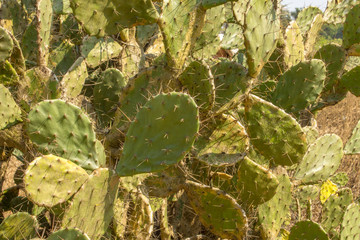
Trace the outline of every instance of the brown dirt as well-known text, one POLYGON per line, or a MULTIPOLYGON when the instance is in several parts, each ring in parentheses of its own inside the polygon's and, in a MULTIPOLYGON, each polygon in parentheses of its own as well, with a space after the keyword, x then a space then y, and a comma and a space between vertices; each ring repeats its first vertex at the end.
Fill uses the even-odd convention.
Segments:
MULTIPOLYGON (((328 107, 319 112, 316 118, 320 135, 328 133, 334 133, 340 136, 345 146, 347 141, 350 137, 354 128, 360 119, 360 99, 349 93, 346 98, 339 103, 333 106, 328 107)), ((340 167, 337 172, 346 172, 349 178, 347 186, 352 189, 355 200, 360 196, 360 155, 346 155, 343 159, 340 167)))

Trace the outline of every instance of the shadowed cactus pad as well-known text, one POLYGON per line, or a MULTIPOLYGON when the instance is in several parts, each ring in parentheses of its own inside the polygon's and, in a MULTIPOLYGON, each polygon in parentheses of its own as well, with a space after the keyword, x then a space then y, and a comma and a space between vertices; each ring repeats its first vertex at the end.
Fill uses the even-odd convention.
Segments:
POLYGON ((257 205, 268 201, 275 195, 279 182, 275 175, 268 170, 254 162, 246 156, 239 165, 237 172, 233 178, 234 185, 235 185, 239 192, 236 198, 243 202, 247 203, 249 205, 257 205))
POLYGON ((6 61, 5 60, 9 57, 10 57, 13 47, 13 42, 11 37, 8 33, 8 31, 4 28, 0 27, 0 62, 6 61))
POLYGON ((334 174, 340 165, 341 160, 343 156, 343 145, 340 137, 334 134, 327 134, 317 139, 314 143, 310 145, 302 161, 300 162, 294 175, 295 178, 300 180, 305 183, 314 182, 322 180, 324 181, 333 174, 334 174))
POLYGON ((151 0, 134 0, 130 1, 114 0, 99 1, 95 0, 87 1, 79 0, 71 1, 71 7, 75 16, 84 26, 86 30, 90 35, 94 35, 99 37, 107 35, 111 35, 119 33, 124 28, 128 28, 134 26, 155 23, 159 16, 151 0))
POLYGON ((321 226, 316 223, 309 220, 304 220, 306 221, 301 221, 296 223, 291 229, 289 237, 289 240, 329 240, 329 238, 326 233, 321 226))
POLYGON ((36 158, 33 162, 31 162, 25 173, 24 179, 25 189, 30 199, 40 206, 44 206, 51 207, 57 204, 65 202, 68 199, 75 193, 88 178, 88 175, 84 169, 72 162, 62 158, 51 155, 47 155, 45 156, 36 158))
POLYGON ((49 100, 41 102, 37 105, 29 112, 28 117, 29 122, 27 126, 26 130, 32 142, 36 144, 41 151, 45 153, 50 153, 67 159, 77 164, 85 169, 92 170, 96 169, 99 165, 98 158, 95 147, 96 141, 95 134, 89 119, 77 106, 58 100, 49 100))
POLYGON ((227 238, 239 240, 243 239, 246 236, 247 220, 246 216, 240 205, 238 205, 234 199, 222 191, 218 189, 192 182, 188 182, 185 189, 191 204, 195 211, 199 216, 200 220, 204 226, 217 235, 223 238, 227 238))
POLYGON ((47 239, 48 240, 63 240, 67 239, 78 240, 90 240, 90 239, 87 235, 82 233, 82 232, 77 229, 73 229, 72 228, 68 229, 62 229, 55 232, 50 235, 47 239))
POLYGON ((149 172, 160 171, 181 160, 191 148, 193 144, 199 128, 198 109, 193 99, 186 94, 173 92, 168 94, 161 94, 149 100, 139 111, 136 116, 127 133, 121 158, 117 166, 116 171, 119 176, 125 176, 149 172))
POLYGON ((25 212, 19 212, 15 214, 13 214, 4 219, 0 225, 0 239, 15 239, 23 239, 25 240, 35 236, 36 232, 36 229, 38 225, 36 218, 25 212))
POLYGON ((282 110, 272 104, 261 99, 253 95, 250 95, 245 101, 245 117, 247 128, 247 132, 253 145, 262 155, 271 160, 278 165, 285 165, 290 166, 300 161, 303 157, 307 149, 306 137, 300 126, 296 121, 296 120, 282 110))

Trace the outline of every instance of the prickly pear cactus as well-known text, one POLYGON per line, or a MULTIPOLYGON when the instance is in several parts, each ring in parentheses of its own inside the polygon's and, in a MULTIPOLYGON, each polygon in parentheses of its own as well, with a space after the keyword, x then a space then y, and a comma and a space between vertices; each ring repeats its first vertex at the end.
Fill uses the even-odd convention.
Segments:
POLYGON ((82 240, 90 240, 90 239, 87 235, 83 233, 79 230, 74 228, 70 228, 68 229, 62 229, 55 232, 50 235, 47 239, 50 240, 60 240, 65 239, 82 240))
POLYGON ((346 209, 343 219, 341 227, 341 232, 340 239, 343 240, 348 239, 355 240, 360 234, 360 228, 358 224, 357 219, 359 219, 360 211, 360 205, 357 203, 351 203, 346 209))
POLYGON ((197 106, 192 98, 186 94, 172 92, 167 94, 161 94, 149 100, 139 111, 136 116, 135 121, 131 124, 126 137, 121 158, 116 167, 116 171, 119 176, 127 176, 142 173, 160 171, 181 160, 191 148, 193 144, 199 128, 199 119, 197 106))
POLYGON ((35 236, 38 225, 38 223, 35 217, 25 212, 19 212, 15 214, 13 214, 4 219, 0 225, 0 238, 3 239, 30 239, 30 238, 35 236))
POLYGON ((314 239, 323 240, 328 240, 329 238, 327 234, 320 225, 310 220, 304 220, 306 221, 301 221, 296 223, 291 229, 289 236, 289 240, 316 240, 314 239))
POLYGON ((9 125, 16 123, 17 121, 21 121, 21 110, 12 97, 12 96, 10 92, 4 85, 0 84, 0 114, 1 118, 0 125, 0 129, 4 129, 5 128, 9 125))

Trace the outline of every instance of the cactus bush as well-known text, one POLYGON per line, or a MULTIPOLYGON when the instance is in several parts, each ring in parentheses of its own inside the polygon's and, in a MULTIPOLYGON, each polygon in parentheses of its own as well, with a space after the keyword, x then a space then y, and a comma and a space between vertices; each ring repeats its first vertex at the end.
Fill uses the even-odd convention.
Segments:
POLYGON ((349 91, 359 96, 357 67, 347 72, 344 67, 349 56, 359 56, 358 29, 360 2, 354 0, 330 1, 325 13, 314 7, 306 8, 287 27, 280 24, 282 5, 278 0, 105 0, 32 0, 2 0, 0 7, 4 16, 0 21, 0 151, 0 160, 5 162, 16 156, 23 163, 16 174, 16 186, 0 192, 0 239, 197 239, 201 238, 252 239, 302 239, 359 239, 359 227, 356 220, 360 212, 358 203, 353 200, 351 189, 345 187, 348 177, 342 173, 335 175, 345 154, 359 154, 359 125, 354 129, 352 137, 345 143, 335 134, 319 136, 313 116, 321 109, 342 100, 349 91), (342 46, 331 43, 315 50, 315 41, 324 23, 344 23, 344 42, 342 46), (312 215, 312 201, 321 201, 321 220, 316 223, 312 215), (302 213, 304 206, 307 210, 306 219, 302 213))

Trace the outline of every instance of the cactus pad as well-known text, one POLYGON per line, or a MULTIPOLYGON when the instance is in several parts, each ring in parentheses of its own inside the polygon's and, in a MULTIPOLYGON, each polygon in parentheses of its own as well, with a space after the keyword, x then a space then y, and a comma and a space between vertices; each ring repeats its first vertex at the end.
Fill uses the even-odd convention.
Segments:
POLYGON ((359 30, 360 25, 358 20, 360 16, 360 5, 356 5, 350 10, 346 16, 346 19, 344 23, 343 38, 343 46, 346 50, 347 49, 351 48, 353 45, 358 44, 360 43, 359 39, 360 35, 359 30))
POLYGON ((265 63, 267 62, 274 50, 275 50, 280 31, 280 24, 279 19, 277 16, 274 1, 268 0, 249 0, 248 10, 246 13, 244 24, 244 36, 246 51, 247 63, 249 67, 249 76, 256 77, 260 72, 265 63))
POLYGON ((131 1, 111 0, 101 1, 93 0, 89 1, 75 0, 71 2, 71 7, 76 18, 84 25, 85 29, 90 35, 94 35, 100 37, 119 33, 122 29, 140 25, 155 23, 159 16, 151 0, 137 0, 131 1))
POLYGON ((191 182, 188 182, 185 189, 188 197, 190 200, 191 205, 199 217, 201 223, 211 231, 222 238, 226 238, 240 240, 246 236, 247 220, 245 213, 233 198, 218 189, 203 185, 191 182))
POLYGON ((333 181, 327 180, 321 185, 320 194, 320 200, 322 204, 327 201, 327 200, 331 195, 336 194, 336 193, 338 189, 337 185, 332 182, 333 181))
POLYGON ((340 239, 343 240, 353 240, 357 239, 360 235, 360 226, 358 220, 360 216, 360 207, 359 203, 352 203, 347 207, 343 217, 343 219, 341 227, 341 235, 340 239))
POLYGON ((1 118, 0 125, 0 130, 5 128, 9 125, 16 123, 17 121, 21 121, 21 110, 12 97, 11 93, 10 92, 4 85, 0 84, 0 114, 1 118))
POLYGON ((329 238, 326 233, 320 225, 316 223, 309 220, 304 220, 306 221, 301 221, 296 223, 291 229, 289 236, 289 240, 329 240, 329 238))
POLYGON ((138 112, 134 121, 131 125, 127 133, 121 158, 117 166, 116 171, 119 176, 125 176, 149 172, 160 171, 181 160, 191 148, 193 144, 199 128, 199 120, 197 107, 193 99, 189 96, 185 94, 173 92, 168 94, 161 94, 148 101, 138 112))
POLYGON ((251 140, 251 142, 260 154, 271 160, 278 165, 285 165, 290 166, 300 161, 303 157, 307 149, 306 137, 297 121, 282 110, 272 104, 261 99, 251 94, 245 101, 245 116, 247 132, 251 140))
POLYGON ((322 14, 322 12, 319 8, 315 7, 308 7, 303 9, 299 12, 299 13, 296 19, 296 21, 304 38, 306 38, 306 36, 308 32, 311 28, 311 25, 314 19, 318 14, 322 14))
POLYGON ((268 201, 275 195, 279 182, 274 174, 273 174, 268 170, 253 161, 246 156, 240 163, 236 173, 233 178, 234 185, 235 185, 239 192, 235 199, 237 199, 248 204, 248 206, 254 205, 258 205, 268 201))
POLYGON ((91 37, 85 37, 82 44, 81 49, 81 55, 84 57, 86 62, 89 67, 94 68, 98 66, 102 63, 107 61, 119 55, 122 49, 122 48, 119 43, 118 43, 113 39, 109 37, 107 38, 99 38, 93 37, 89 36, 91 37))
POLYGON ((340 165, 343 155, 343 145, 340 137, 335 134, 326 134, 319 138, 313 143, 309 147, 302 161, 300 162, 294 175, 295 178, 301 180, 305 183, 314 182, 323 180, 323 181, 330 177, 337 170, 340 165))
POLYGON ((19 212, 15 214, 13 214, 4 219, 0 225, 0 239, 30 239, 30 238, 35 236, 36 232, 36 229, 38 225, 36 218, 25 212, 19 212))
POLYGON ((109 170, 104 168, 98 168, 89 177, 89 179, 81 188, 74 197, 70 206, 65 212, 62 223, 62 227, 71 228, 77 228, 88 235, 90 239, 96 240, 101 238, 107 229, 112 219, 114 213, 113 209, 117 193, 119 182, 118 177, 109 170))
POLYGON ((315 103, 321 92, 324 86, 324 82, 326 77, 326 71, 325 64, 320 60, 314 59, 314 60, 302 62, 292 67, 281 76, 274 92, 272 102, 276 105, 282 108, 287 112, 295 113, 306 108, 311 104, 315 103))
POLYGON ((290 212, 291 198, 291 183, 285 169, 279 167, 275 169, 274 173, 277 177, 279 184, 275 195, 268 201, 258 206, 258 217, 261 229, 261 234, 264 239, 276 239, 284 222, 286 221, 290 212))
POLYGON ((209 137, 207 137, 206 143, 203 147, 195 145, 199 150, 197 156, 200 160, 204 161, 208 164, 217 166, 226 165, 230 165, 242 160, 249 146, 249 139, 245 130, 243 126, 237 120, 230 116, 225 115, 222 120, 218 121, 222 123, 217 124, 216 128, 209 137))
POLYGON ((0 27, 0 62, 2 62, 9 58, 12 52, 13 46, 13 42, 11 37, 7 30, 4 28, 0 27))
POLYGON ((66 74, 64 76, 61 82, 62 97, 65 99, 71 99, 75 98, 80 94, 86 79, 88 76, 87 67, 85 62, 83 58, 79 57, 70 68, 66 74))
POLYGON ((360 81, 358 75, 359 77, 360 71, 360 66, 356 66, 348 72, 343 75, 342 74, 341 81, 340 79, 342 85, 346 87, 351 93, 358 97, 360 96, 360 81))
POLYGON ((98 158, 95 147, 96 141, 95 134, 89 119, 78 107, 60 100, 49 100, 41 102, 37 105, 29 112, 28 117, 29 122, 27 126, 26 130, 32 142, 36 144, 41 151, 45 153, 50 153, 67 159, 77 164, 85 169, 93 170, 99 167, 98 158))
POLYGON ((88 175, 84 169, 68 160, 52 155, 48 155, 36 158, 33 162, 31 162, 25 173, 24 179, 25 189, 30 199, 40 206, 44 206, 51 207, 57 204, 65 202, 68 199, 75 193, 88 178, 88 175))
POLYGON ((88 236, 77 229, 70 228, 68 229, 62 229, 52 233, 47 239, 48 240, 63 240, 67 239, 78 240, 90 240, 90 238, 88 236))
POLYGON ((305 59, 304 53, 305 49, 303 41, 303 38, 299 27, 296 22, 297 21, 292 21, 288 27, 287 27, 285 35, 285 53, 284 60, 287 64, 289 68, 290 67, 297 64, 305 59))
POLYGON ((114 68, 109 68, 101 73, 99 78, 95 85, 93 93, 93 101, 95 110, 97 113, 98 120, 101 126, 107 126, 112 120, 115 115, 115 111, 117 107, 119 101, 119 97, 121 90, 125 86, 127 82, 123 74, 118 70, 114 68))
POLYGON ((337 194, 331 195, 325 203, 324 203, 322 211, 322 215, 321 224, 323 227, 325 231, 330 231, 337 228, 341 223, 346 209, 352 202, 353 200, 353 195, 350 189, 349 188, 345 188, 338 191, 337 194))

